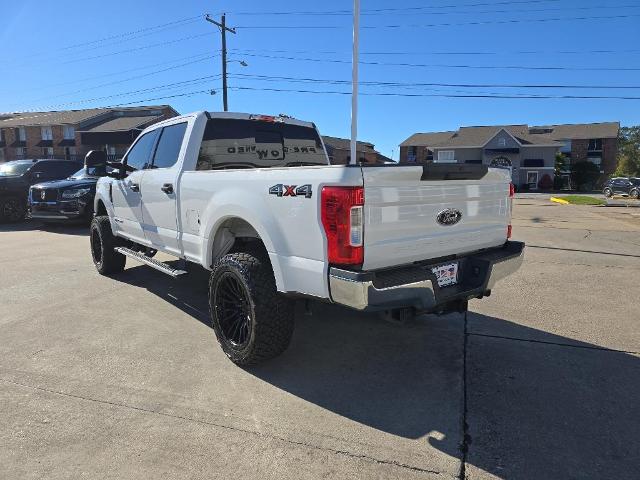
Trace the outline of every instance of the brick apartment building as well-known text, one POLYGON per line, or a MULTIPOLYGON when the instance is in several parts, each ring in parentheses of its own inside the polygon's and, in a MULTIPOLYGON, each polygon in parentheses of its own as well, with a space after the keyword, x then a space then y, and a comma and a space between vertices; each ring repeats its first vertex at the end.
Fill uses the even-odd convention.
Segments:
POLYGON ((10 113, 0 115, 0 162, 21 159, 50 158, 82 160, 88 151, 94 149, 105 150, 111 159, 120 158, 133 141, 144 128, 161 120, 177 116, 177 111, 167 105, 124 108, 101 108, 65 111, 10 113))
MULTIPOLYGON (((350 160, 350 140, 338 137, 322 136, 331 164, 348 164, 350 160)), ((368 142, 357 141, 356 149, 358 156, 358 160, 364 163, 371 164, 382 164, 392 160, 379 152, 375 150, 374 145, 368 142)))
MULTIPOLYGON (((561 152, 572 162, 589 161, 599 166, 603 176, 608 176, 615 171, 617 164, 617 139, 620 125, 617 121, 604 123, 539 126, 517 125, 462 127, 456 131, 424 133, 416 133, 400 144, 400 163, 427 163, 431 162, 452 163, 477 163, 505 167, 511 170, 513 181, 517 186, 527 186, 532 189, 537 189, 539 181, 545 174, 554 177, 555 156, 557 152, 561 152)), ((566 185, 569 176, 567 171, 563 176, 566 185)))

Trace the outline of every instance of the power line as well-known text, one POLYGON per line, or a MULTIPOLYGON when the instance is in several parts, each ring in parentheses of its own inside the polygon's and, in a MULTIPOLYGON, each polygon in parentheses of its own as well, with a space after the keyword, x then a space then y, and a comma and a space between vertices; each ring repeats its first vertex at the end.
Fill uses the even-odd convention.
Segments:
POLYGON ((108 95, 79 100, 63 103, 49 105, 39 108, 42 110, 73 105, 88 103, 112 98, 116 98, 135 94, 148 92, 179 87, 190 86, 201 83, 209 82, 212 79, 220 78, 222 74, 214 74, 187 80, 140 89, 108 95))
MULTIPOLYGON (((574 21, 616 19, 623 19, 640 17, 640 14, 629 14, 625 15, 597 16, 569 17, 559 17, 535 19, 526 19, 492 20, 467 22, 422 24, 404 24, 382 25, 366 25, 360 27, 363 29, 388 29, 411 28, 428 28, 458 26, 468 26, 509 24, 530 23, 542 23, 560 21, 574 21)), ((240 25, 235 28, 240 29, 338 29, 351 28, 347 25, 240 25)))
MULTIPOLYGON (((611 86, 595 85, 546 84, 518 84, 496 83, 487 84, 471 83, 452 83, 430 82, 410 82, 412 83, 400 82, 362 81, 361 84, 371 86, 416 87, 434 86, 439 87, 478 88, 519 88, 544 89, 640 89, 640 85, 615 85, 611 86)), ((351 81, 345 80, 322 79, 299 77, 273 76, 250 74, 243 74, 240 73, 231 75, 233 78, 242 79, 249 79, 283 81, 294 81, 312 83, 320 83, 341 85, 342 84, 348 85, 351 81)))
MULTIPOLYGON (((512 70, 530 70, 553 71, 640 71, 640 67, 576 67, 542 66, 501 65, 479 65, 457 64, 426 64, 399 62, 390 62, 360 61, 359 63, 363 65, 396 66, 412 67, 435 68, 470 69, 482 69, 497 70, 501 69, 512 70)), ((307 57, 298 57, 270 55, 255 54, 240 52, 243 56, 300 61, 327 63, 352 64, 349 60, 311 58, 307 57)))
POLYGON ((193 59, 211 55, 210 52, 203 52, 199 54, 175 59, 164 62, 145 65, 138 67, 128 68, 124 70, 103 73, 89 77, 85 77, 66 82, 43 85, 41 88, 47 88, 63 86, 77 83, 81 83, 92 80, 125 74, 136 71, 143 70, 160 66, 193 59))
MULTIPOLYGON (((640 96, 636 97, 624 96, 599 96, 557 95, 553 96, 547 95, 514 95, 492 94, 420 94, 388 92, 379 93, 363 92, 360 95, 375 96, 412 97, 430 97, 453 98, 480 98, 503 99, 606 99, 629 100, 640 100, 640 96)), ((328 94, 351 95, 351 92, 337 91, 322 91, 295 89, 265 88, 261 88, 238 86, 228 87, 237 90, 267 91, 293 93, 328 94)))
POLYGON ((219 54, 213 54, 207 53, 206 56, 200 55, 201 58, 170 67, 168 67, 143 74, 130 77, 85 88, 53 96, 49 96, 32 101, 34 102, 38 102, 42 100, 58 98, 73 95, 80 93, 126 82, 154 75, 186 66, 204 61, 219 56, 219 54))
MULTIPOLYGON (((602 10, 603 6, 580 6, 547 8, 525 9, 462 10, 458 8, 466 5, 460 5, 455 7, 452 11, 441 11, 417 12, 411 9, 396 9, 394 15, 415 15, 424 14, 441 16, 444 15, 472 15, 485 14, 508 13, 537 13, 544 12, 577 11, 602 10)), ((289 12, 269 13, 267 12, 260 15, 284 15, 289 13, 294 15, 331 16, 347 16, 352 13, 316 13, 312 14, 308 12, 289 12)), ((640 8, 640 5, 634 4, 619 4, 615 5, 607 5, 608 9, 640 8)), ((368 12, 368 16, 377 15, 387 15, 391 12, 386 11, 368 12)), ((515 3, 539 3, 537 2, 501 2, 493 5, 506 4, 511 5, 515 3)), ((421 10, 429 8, 431 9, 437 7, 414 7, 421 10)))
MULTIPOLYGON (((434 6, 401 7, 374 9, 362 9, 361 12, 362 15, 377 13, 405 11, 417 11, 429 9, 441 9, 465 7, 489 6, 521 4, 556 3, 561 0, 522 0, 518 1, 505 1, 486 3, 458 4, 434 6)), ((335 10, 333 11, 273 11, 261 12, 257 11, 231 12, 235 15, 259 16, 268 15, 317 15, 321 16, 332 15, 352 15, 352 10, 335 10)))
POLYGON ((116 55, 129 53, 156 47, 169 45, 180 42, 194 39, 212 35, 212 32, 206 32, 204 33, 198 34, 180 38, 168 41, 160 42, 156 43, 114 52, 88 57, 81 58, 77 59, 68 60, 60 63, 65 64, 74 63, 88 60, 92 60, 106 57, 116 55))
MULTIPOLYGON (((94 46, 94 48, 99 48, 98 44, 106 41, 118 39, 126 39, 114 44, 132 40, 157 33, 172 28, 184 26, 194 22, 201 18, 201 14, 197 16, 187 17, 170 22, 154 25, 139 29, 96 39, 95 40, 69 45, 52 50, 48 49, 44 52, 36 52, 19 58, 31 58, 36 56, 49 55, 53 52, 70 50, 85 46, 94 46), (138 36, 133 37, 134 34, 138 36)), ((114 45, 112 43, 106 46, 114 45)))
MULTIPOLYGON (((404 55, 411 55, 415 56, 426 55, 471 55, 475 56, 482 55, 512 55, 535 54, 557 55, 560 54, 617 54, 640 53, 640 49, 625 49, 611 50, 599 49, 597 50, 531 50, 501 51, 424 51, 420 52, 402 51, 370 51, 360 52, 360 55, 389 55, 393 56, 404 55)), ((344 55, 350 55, 349 51, 323 50, 299 50, 267 49, 235 49, 228 50, 240 53, 244 52, 259 53, 315 54, 344 55)))

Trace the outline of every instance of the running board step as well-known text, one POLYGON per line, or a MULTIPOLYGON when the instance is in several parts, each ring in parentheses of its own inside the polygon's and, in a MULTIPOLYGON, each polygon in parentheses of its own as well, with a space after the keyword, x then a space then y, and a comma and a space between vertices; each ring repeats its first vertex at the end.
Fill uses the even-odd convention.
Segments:
POLYGON ((154 259, 147 256, 142 253, 135 251, 125 247, 117 247, 113 249, 117 252, 151 267, 174 278, 187 273, 185 270, 175 269, 167 264, 154 259))

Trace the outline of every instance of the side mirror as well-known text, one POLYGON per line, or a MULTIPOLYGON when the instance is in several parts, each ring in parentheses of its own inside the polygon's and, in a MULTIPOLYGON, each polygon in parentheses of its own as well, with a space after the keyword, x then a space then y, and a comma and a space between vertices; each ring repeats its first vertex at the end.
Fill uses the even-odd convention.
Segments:
POLYGON ((108 161, 107 166, 106 175, 112 178, 119 180, 123 179, 127 176, 126 171, 126 165, 121 162, 114 162, 108 161))
POLYGON ((107 160, 107 156, 105 152, 101 150, 92 150, 87 153, 85 157, 84 164, 85 169, 93 169, 97 171, 101 171, 106 172, 107 160))

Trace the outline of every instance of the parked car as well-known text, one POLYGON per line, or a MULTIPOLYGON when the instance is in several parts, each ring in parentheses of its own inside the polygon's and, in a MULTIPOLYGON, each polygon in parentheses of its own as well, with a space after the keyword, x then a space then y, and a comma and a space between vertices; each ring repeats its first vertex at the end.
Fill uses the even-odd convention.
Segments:
MULTIPOLYGON (((31 217, 46 221, 66 222, 71 221, 90 222, 93 217, 93 207, 96 185, 100 177, 107 175, 106 160, 101 162, 93 162, 91 166, 85 166, 65 179, 39 183, 30 187, 28 199, 31 217)), ((97 152, 92 151, 87 154, 88 159, 97 152)))
POLYGON ((16 222, 24 219, 27 211, 27 200, 30 186, 39 182, 65 178, 82 166, 79 162, 65 160, 37 159, 31 160, 19 160, 7 162, 0 165, 0 222, 16 222))
POLYGON ((468 300, 488 296, 496 283, 520 268, 525 244, 510 240, 513 189, 508 172, 479 164, 379 165, 331 165, 315 124, 285 117, 229 113, 198 112, 164 121, 145 129, 125 155, 116 172, 98 181, 94 207, 96 214, 90 229, 90 250, 96 270, 105 276, 122 272, 128 257, 174 277, 185 274, 190 261, 211 271, 208 294, 212 326, 224 352, 236 364, 249 366, 275 356, 287 349, 294 328, 293 299, 302 297, 335 303, 359 310, 395 310, 400 318, 410 309, 422 312, 466 311, 468 300), (178 258, 180 265, 159 262, 142 252, 153 248, 178 258))
POLYGON ((603 188, 603 193, 606 197, 610 197, 614 195, 626 195, 637 200, 640 195, 640 178, 630 177, 619 177, 617 178, 613 178, 606 181, 603 188))

